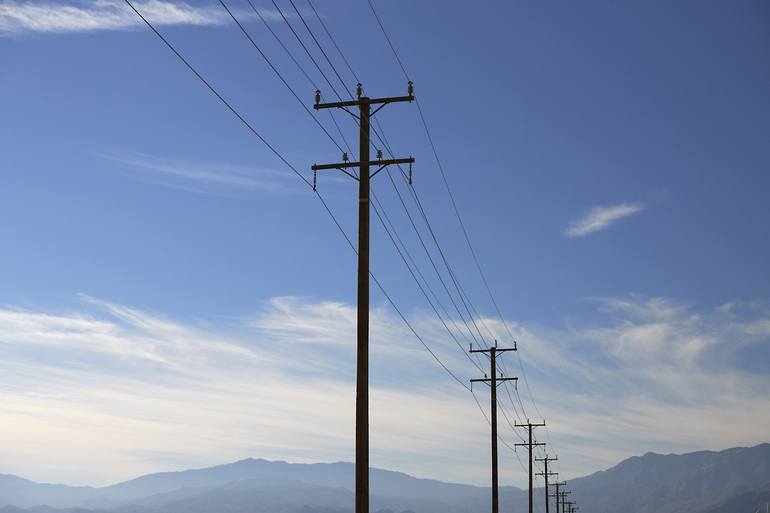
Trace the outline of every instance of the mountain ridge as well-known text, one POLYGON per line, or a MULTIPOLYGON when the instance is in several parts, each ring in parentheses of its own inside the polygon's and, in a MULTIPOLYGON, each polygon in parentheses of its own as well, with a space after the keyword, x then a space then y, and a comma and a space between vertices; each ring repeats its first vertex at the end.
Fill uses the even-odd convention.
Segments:
MULTIPOLYGON (((28 508, 23 513, 61 513, 79 507, 78 513, 205 513, 226 509, 233 513, 351 513, 355 465, 346 462, 316 463, 293 463, 249 457, 230 463, 201 468, 148 474, 104 487, 71 487, 59 484, 42 484, 9 474, 0 474, 0 513, 20 513, 15 508, 28 508), (269 504, 274 509, 262 511, 255 504, 269 504)), ((682 454, 662 454, 651 452, 628 458, 609 468, 569 481, 575 500, 595 513, 613 513, 620 509, 634 513, 719 513, 725 504, 747 504, 760 499, 770 492, 770 442, 750 447, 739 447, 716 451, 705 450, 682 454)), ((372 468, 370 474, 373 511, 427 513, 483 513, 489 510, 489 487, 450 483, 428 478, 417 478, 403 472, 372 468)), ((501 510, 525 511, 526 492, 516 487, 501 487, 501 510)), ((541 488, 535 492, 538 500, 543 501, 541 488)))

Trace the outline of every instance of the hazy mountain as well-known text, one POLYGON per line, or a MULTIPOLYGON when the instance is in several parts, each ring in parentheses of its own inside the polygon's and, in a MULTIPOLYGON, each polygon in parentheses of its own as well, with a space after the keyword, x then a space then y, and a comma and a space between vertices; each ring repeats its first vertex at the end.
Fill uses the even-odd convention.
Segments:
MULTIPOLYGON (((353 513, 354 466, 349 463, 314 464, 293 464, 255 459, 246 459, 234 463, 202 469, 152 474, 104 488, 39 484, 13 476, 0 476, 0 513, 275 513, 353 513)), ((753 513, 770 499, 770 443, 750 448, 739 448, 716 452, 705 451, 682 455, 649 454, 628 459, 607 470, 570 481, 573 496, 584 510, 596 513, 739 513, 753 513)), ((417 478, 399 472, 371 469, 372 511, 383 513, 486 513, 490 510, 489 489, 417 478)), ((501 491, 501 511, 526 511, 526 491, 505 486, 501 491)), ((541 504, 543 491, 538 488, 535 499, 541 504)))
POLYGON ((610 469, 570 481, 574 499, 595 513, 613 513, 619 511, 632 511, 636 513, 669 513, 698 511, 740 494, 765 489, 770 485, 770 443, 750 448, 734 448, 718 452, 703 451, 681 455, 648 453, 643 456, 630 458, 610 469))

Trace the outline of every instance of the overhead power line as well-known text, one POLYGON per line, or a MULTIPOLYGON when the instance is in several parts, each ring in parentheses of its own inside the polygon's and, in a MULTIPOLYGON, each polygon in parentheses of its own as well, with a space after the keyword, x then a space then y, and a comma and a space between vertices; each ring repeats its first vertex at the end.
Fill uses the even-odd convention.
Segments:
MULTIPOLYGON (((157 28, 139 12, 130 0, 123 0, 151 30, 198 79, 244 126, 312 190, 312 183, 306 178, 271 144, 254 128, 216 88, 191 64, 157 28)), ((454 373, 448 367, 428 345, 416 331, 376 276, 370 272, 370 276, 402 321, 424 348, 444 370, 448 373, 450 377, 466 390, 470 391, 470 387, 454 373)), ((352 250, 357 253, 356 247, 341 225, 321 194, 315 189, 314 193, 352 250)))
MULTIPOLYGON (((448 180, 422 108, 418 97, 415 101, 421 121, 448 194, 454 211, 463 233, 464 238, 472 256, 473 261, 493 305, 505 329, 511 340, 516 340, 501 311, 481 266, 476 252, 474 248, 448 180)), ((407 80, 411 79, 374 5, 372 0, 366 0, 398 64, 407 80)), ((517 357, 521 371, 531 403, 540 417, 544 418, 540 411, 531 389, 522 360, 521 356, 517 351, 517 357)), ((550 432, 546 427, 546 434, 550 440, 550 432)))

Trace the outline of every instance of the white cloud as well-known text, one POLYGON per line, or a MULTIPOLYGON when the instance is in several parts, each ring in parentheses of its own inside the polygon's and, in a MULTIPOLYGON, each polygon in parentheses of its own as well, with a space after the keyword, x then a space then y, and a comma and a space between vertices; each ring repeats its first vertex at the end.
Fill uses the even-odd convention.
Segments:
MULTIPOLYGON (((145 26, 142 21, 122 0, 84 0, 79 2, 63 3, 6 0, 0 4, 0 33, 40 32, 45 33, 68 33, 104 30, 124 30, 145 26)), ((154 25, 181 25, 202 26, 221 25, 232 21, 224 10, 215 6, 195 6, 183 1, 159 0, 138 0, 132 3, 154 25)), ((250 20, 255 15, 250 11, 235 11, 237 17, 250 20)), ((261 14, 267 19, 278 19, 278 13, 261 9, 261 14)))
MULTIPOLYGON (((252 456, 297 461, 353 460, 354 352, 355 307, 344 303, 283 297, 270 300, 256 315, 228 324, 185 322, 84 296, 71 313, 0 307, 0 448, 1 471, 38 479, 98 485, 152 471, 198 467, 252 456)), ((569 478, 608 466, 625 457, 650 451, 684 451, 766 442, 766 426, 770 421, 770 371, 746 368, 741 356, 749 354, 753 362, 769 362, 770 313, 736 303, 729 317, 715 310, 700 312, 668 299, 631 296, 599 300, 602 317, 590 325, 546 328, 510 322, 540 408, 547 420, 562 476, 569 478)), ((372 314, 371 384, 373 464, 428 477, 486 483, 488 428, 471 397, 445 374, 386 307, 372 314)), ((446 364, 464 381, 479 374, 430 315, 416 313, 409 319, 446 364)), ((524 473, 515 464, 502 466, 504 483, 524 484, 524 473)), ((513 352, 502 357, 511 376, 519 373, 513 352)), ((501 416, 501 435, 511 440, 516 438, 501 416)), ((483 319, 494 334, 504 330, 499 321, 483 319)), ((507 392, 501 396, 509 418, 515 418, 507 392)), ((520 388, 530 417, 535 417, 522 384, 520 388)), ((487 409, 486 390, 477 392, 483 408, 487 409)))
POLYGON ((145 154, 131 154, 127 155, 111 155, 104 157, 120 165, 117 169, 138 180, 179 189, 207 193, 220 193, 227 190, 244 189, 274 192, 296 192, 301 190, 300 183, 292 173, 267 168, 218 163, 167 159, 145 154))
POLYGON ((619 220, 642 211, 645 206, 641 203, 629 203, 625 202, 620 204, 604 207, 594 207, 588 210, 582 218, 573 222, 564 230, 564 234, 570 237, 581 237, 606 228, 610 226, 619 220))

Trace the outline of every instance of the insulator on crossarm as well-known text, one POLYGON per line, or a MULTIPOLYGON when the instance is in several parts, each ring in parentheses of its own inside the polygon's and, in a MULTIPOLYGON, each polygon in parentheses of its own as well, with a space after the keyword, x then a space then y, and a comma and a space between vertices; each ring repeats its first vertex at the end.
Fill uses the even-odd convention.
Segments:
POLYGON ((359 83, 358 82, 356 92, 357 90, 357 96, 359 99, 362 95, 363 94, 362 85, 363 84, 359 83))
POLYGON ((313 182, 313 190, 316 191, 317 181, 317 171, 314 171, 313 182))
POLYGON ((349 158, 348 159, 348 154, 347 152, 343 152, 342 158, 343 162, 348 162, 349 158))
POLYGON ((320 90, 316 90, 315 93, 315 101, 316 105, 320 103, 320 90))
POLYGON ((408 181, 409 185, 412 185, 412 163, 409 164, 409 168, 408 181))
POLYGON ((378 160, 382 160, 382 150, 377 150, 377 158, 378 160))
POLYGON ((411 81, 412 80, 408 81, 408 94, 409 96, 413 96, 414 90, 413 86, 413 82, 411 81))

